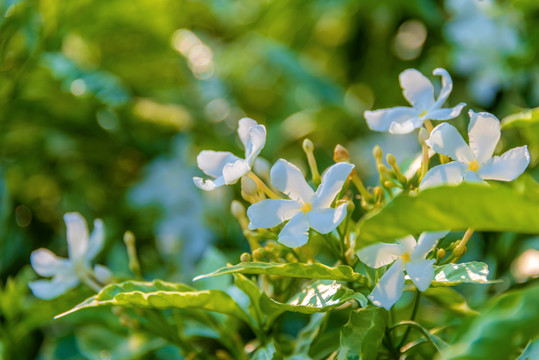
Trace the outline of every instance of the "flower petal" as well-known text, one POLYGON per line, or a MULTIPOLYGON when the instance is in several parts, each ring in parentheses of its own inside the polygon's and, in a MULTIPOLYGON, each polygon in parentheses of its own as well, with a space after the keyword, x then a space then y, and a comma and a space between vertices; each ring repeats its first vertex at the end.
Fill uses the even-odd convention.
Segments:
POLYGON ((308 231, 309 227, 306 216, 303 212, 299 212, 291 218, 287 224, 283 228, 279 234, 278 241, 284 245, 289 247, 294 248, 305 245, 308 241, 309 234, 308 231))
POLYGON ((410 107, 395 107, 393 108, 383 109, 372 111, 365 111, 364 116, 370 129, 376 131, 388 131, 392 133, 398 133, 403 134, 411 132, 414 130, 414 123, 418 118, 418 111, 410 107))
POLYGON ((467 168, 466 164, 456 161, 436 166, 429 170, 425 175, 420 184, 419 189, 422 190, 429 187, 444 185, 444 184, 451 185, 457 185, 463 181, 463 175, 467 168))
POLYGON ((477 113, 471 110, 469 111, 470 121, 468 128, 469 140, 469 144, 479 164, 482 164, 491 158, 495 148, 501 136, 501 127, 500 122, 494 115, 485 112, 477 113))
POLYGON ((374 305, 386 308, 388 311, 398 300, 402 294, 404 284, 403 263, 402 259, 399 258, 388 270, 377 283, 373 291, 368 297, 374 305))
POLYGON ((402 252, 406 252, 410 254, 413 252, 417 244, 416 238, 411 235, 407 236, 396 240, 396 241, 400 247, 402 252))
POLYGON ((62 258, 58 257, 52 252, 49 249, 41 248, 40 249, 33 251, 30 257, 31 264, 34 270, 40 275, 46 277, 52 276, 59 272, 68 271, 71 267, 69 260, 62 258))
POLYGON ((428 112, 424 117, 425 118, 435 120, 449 120, 459 116, 462 110, 466 105, 465 103, 461 103, 456 106, 452 108, 446 108, 436 109, 428 112))
POLYGON ((277 189, 287 195, 294 200, 311 203, 314 195, 314 190, 309 186, 300 170, 293 164, 283 159, 279 159, 273 166, 270 173, 272 185, 277 189))
POLYGON ((79 282, 78 277, 62 278, 58 278, 56 277, 51 280, 38 280, 27 283, 34 295, 38 298, 47 300, 55 298, 61 295, 70 289, 76 286, 79 282))
POLYGON ((423 291, 427 290, 431 283, 434 277, 434 269, 433 265, 436 261, 433 259, 422 259, 424 260, 413 261, 406 263, 405 267, 406 271, 410 278, 417 288, 418 290, 423 291))
POLYGON ((67 231, 67 235, 68 253, 70 259, 78 259, 84 257, 85 254, 88 248, 88 236, 89 238, 87 222, 81 214, 77 212, 72 212, 64 214, 64 220, 66 225, 67 231))
POLYGON ((228 163, 224 166, 223 171, 224 184, 230 185, 236 183, 241 177, 245 175, 251 171, 251 169, 247 161, 242 159, 238 159, 238 160, 232 163, 228 163))
POLYGON ((271 199, 267 199, 258 202, 250 206, 247 210, 247 215, 250 221, 249 228, 252 230, 260 228, 271 228, 276 226, 289 219, 302 209, 302 204, 294 200, 271 199))
POLYGON ((193 181, 196 186, 201 189, 207 191, 211 191, 215 189, 224 185, 225 181, 223 176, 220 176, 213 180, 209 179, 205 180, 199 177, 193 177, 193 181))
POLYGON ((434 103, 434 89, 431 81, 416 69, 408 69, 399 74, 399 80, 404 96, 412 106, 420 111, 422 111, 430 109, 434 103))
POLYGON ((523 146, 508 150, 500 156, 496 156, 492 158, 482 167, 478 170, 478 174, 485 180, 489 180, 512 181, 522 174, 528 166, 530 161, 530 155, 527 146, 523 146))
POLYGON ((433 75, 437 75, 442 77, 442 86, 440 92, 436 101, 433 107, 434 109, 439 108, 444 104, 451 92, 453 87, 453 83, 450 75, 445 69, 441 68, 437 68, 433 71, 433 75))
POLYGON ((442 154, 450 157, 454 160, 457 160, 464 163, 467 163, 474 160, 474 154, 455 127, 447 123, 442 123, 433 129, 428 140, 426 140, 427 145, 431 147, 436 153, 442 154))
POLYGON ((259 154, 264 146, 266 141, 266 130, 265 126, 261 125, 256 125, 250 127, 248 131, 249 139, 245 145, 245 158, 249 165, 252 165, 256 158, 259 154))
POLYGON ((238 121, 238 129, 237 131, 240 139, 245 148, 247 147, 247 144, 250 140, 249 129, 253 126, 258 126, 259 124, 254 120, 250 118, 246 117, 243 118, 238 121))
POLYGON ((341 162, 333 165, 325 172, 322 178, 321 183, 314 195, 313 208, 326 208, 330 207, 337 194, 341 191, 344 184, 354 167, 355 165, 343 162, 341 162))
POLYGON ((430 251, 432 251, 440 239, 446 236, 450 232, 446 231, 441 232, 426 232, 421 234, 418 239, 417 245, 411 255, 411 259, 423 259, 427 256, 430 251))
POLYGON ((470 170, 465 170, 463 174, 463 179, 465 182, 472 183, 486 183, 478 174, 477 172, 470 170))
POLYGON ((380 243, 371 245, 361 249, 357 252, 358 258, 365 264, 370 267, 375 268, 389 264, 396 260, 402 254, 402 250, 400 246, 396 244, 380 243))
POLYGON ((332 231, 343 221, 346 216, 347 212, 347 204, 343 204, 338 207, 334 209, 333 208, 317 209, 310 211, 306 214, 308 222, 311 228, 323 234, 326 234, 332 231))
POLYGON ((223 175, 223 170, 226 164, 235 162, 241 159, 229 152, 225 152, 209 150, 203 150, 197 157, 197 165, 205 174, 216 178, 223 175))
POLYGON ((84 257, 88 260, 94 259, 97 254, 102 250, 104 244, 105 234, 103 221, 100 219, 94 219, 94 228, 91 234, 89 239, 88 248, 84 257))

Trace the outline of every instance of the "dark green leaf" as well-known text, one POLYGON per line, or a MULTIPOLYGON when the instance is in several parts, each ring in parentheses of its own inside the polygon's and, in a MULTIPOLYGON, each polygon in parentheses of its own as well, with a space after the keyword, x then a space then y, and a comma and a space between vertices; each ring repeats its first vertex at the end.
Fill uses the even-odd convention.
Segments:
POLYGON ((457 315, 465 316, 468 315, 477 315, 478 312, 470 308, 467 303, 463 296, 455 290, 451 288, 447 287, 431 287, 424 292, 423 291, 423 295, 433 302, 457 315))

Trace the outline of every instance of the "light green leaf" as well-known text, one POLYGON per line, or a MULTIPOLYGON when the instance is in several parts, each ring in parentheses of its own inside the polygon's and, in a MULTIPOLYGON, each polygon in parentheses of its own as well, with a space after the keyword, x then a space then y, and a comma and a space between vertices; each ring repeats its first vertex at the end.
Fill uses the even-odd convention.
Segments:
POLYGON ((358 224, 358 246, 362 246, 379 241, 391 241, 412 234, 417 234, 427 231, 441 231, 449 229, 455 231, 465 230, 471 228, 481 231, 497 231, 539 234, 539 202, 526 195, 526 191, 518 191, 507 186, 493 183, 489 185, 464 183, 457 186, 444 186, 426 189, 414 195, 408 194, 400 194, 380 210, 363 217, 358 224))
POLYGON ((385 309, 370 305, 365 308, 352 311, 348 322, 341 331, 340 344, 340 349, 337 358, 339 360, 366 359, 376 359, 384 334, 388 319, 388 313, 385 309))
POLYGON ((487 278, 489 273, 487 264, 473 261, 473 262, 454 264, 448 264, 440 266, 435 266, 435 277, 430 286, 453 286, 465 283, 484 284, 495 283, 498 281, 489 281, 487 278))
POLYGON ((539 126, 539 107, 527 110, 514 114, 507 116, 503 118, 501 123, 502 125, 502 129, 517 128, 527 128, 530 126, 539 126))
POLYGON ((194 280, 195 281, 209 277, 235 273, 248 274, 261 274, 313 279, 324 280, 353 281, 353 282, 366 283, 366 278, 362 275, 353 271, 351 267, 345 265, 341 265, 337 267, 331 267, 321 264, 289 263, 275 263, 253 262, 243 262, 236 265, 219 269, 209 274, 197 276, 194 280))
POLYGON ((356 300, 362 308, 368 303, 367 298, 362 294, 354 291, 335 281, 321 280, 304 287, 301 292, 292 297, 287 303, 281 303, 274 300, 263 294, 261 300, 261 307, 264 312, 272 314, 281 313, 285 311, 297 312, 306 314, 310 314, 318 312, 326 312, 349 301, 356 300))
POLYGON ((529 342, 528 344, 522 353, 517 360, 530 360, 539 359, 539 337, 534 340, 529 342))
POLYGON ((105 287, 96 295, 91 297, 68 311, 56 316, 58 318, 82 309, 100 306, 111 305, 138 308, 168 309, 172 308, 181 309, 192 309, 210 311, 230 315, 238 318, 250 323, 249 317, 229 295, 222 291, 218 290, 214 290, 194 291, 191 287, 181 284, 165 282, 159 280, 155 280, 151 282, 129 281, 122 283, 109 285, 105 287))
POLYGON ((421 294, 433 302, 457 315, 463 316, 472 315, 477 315, 478 312, 470 308, 467 303, 463 296, 455 290, 451 288, 447 287, 431 287, 421 294))
POLYGON ((482 312, 469 323, 465 324, 455 332, 458 336, 455 343, 451 345, 442 352, 441 359, 446 360, 468 359, 472 360, 487 359, 491 360, 516 358, 520 349, 525 346, 527 342, 539 336, 539 292, 539 284, 525 288, 506 293, 493 299, 482 312))
POLYGON ((264 315, 260 307, 260 303, 261 291, 255 283, 243 275, 241 274, 234 274, 234 284, 241 290, 249 297, 250 301, 248 308, 251 315, 256 321, 259 327, 263 327, 263 319, 264 315))

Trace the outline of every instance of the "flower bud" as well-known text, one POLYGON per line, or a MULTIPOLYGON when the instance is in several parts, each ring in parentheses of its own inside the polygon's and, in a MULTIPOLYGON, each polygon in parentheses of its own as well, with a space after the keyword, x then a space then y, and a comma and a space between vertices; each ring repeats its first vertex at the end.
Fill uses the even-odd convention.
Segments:
POLYGON ((397 166, 397 162, 395 156, 392 154, 387 154, 386 156, 386 160, 389 165, 393 167, 397 166))
POLYGON ((314 145, 312 141, 310 139, 306 138, 303 142, 302 147, 303 145, 303 150, 307 153, 313 152, 314 150, 314 145))
POLYGON ((373 149, 373 155, 376 159, 381 160, 383 156, 383 151, 380 146, 376 145, 373 149))
POLYGON ((265 250, 262 248, 258 248, 253 250, 252 255, 254 261, 265 261, 265 250))
POLYGON ((383 189, 380 186, 376 186, 373 190, 374 197, 377 199, 381 199, 383 197, 384 193, 383 189))
POLYGON ((337 144, 334 150, 333 159, 336 162, 349 162, 350 160, 350 155, 347 149, 341 145, 337 144))
POLYGON ((388 188, 389 189, 390 189, 396 186, 396 184, 394 182, 390 181, 385 181, 384 183, 384 187, 388 188))
POLYGON ((466 253, 467 249, 466 245, 464 245, 459 242, 459 244, 455 246, 454 251, 453 249, 453 254, 456 259, 459 259, 466 253))
POLYGON ((440 261, 444 258, 445 258, 446 254, 446 250, 442 248, 441 248, 437 250, 436 257, 439 262, 440 261))
POLYGON ((250 254, 248 253, 242 253, 240 257, 240 261, 243 262, 251 262, 252 258, 250 254))
POLYGON ((250 196, 253 196, 257 194, 258 188, 256 183, 254 180, 247 176, 243 176, 241 179, 241 188, 244 193, 250 196))

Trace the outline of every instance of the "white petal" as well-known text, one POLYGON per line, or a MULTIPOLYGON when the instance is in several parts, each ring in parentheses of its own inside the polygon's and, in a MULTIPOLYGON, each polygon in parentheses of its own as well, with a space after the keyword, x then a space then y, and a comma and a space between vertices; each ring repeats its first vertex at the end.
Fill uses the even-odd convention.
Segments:
POLYGON ((478 170, 478 174, 485 180, 489 180, 512 181, 522 174, 528 166, 530 161, 530 155, 527 146, 523 146, 508 150, 500 156, 496 156, 492 158, 482 167, 478 170))
POLYGON ((94 267, 94 274, 96 278, 100 284, 106 284, 110 283, 112 278, 112 274, 110 270, 106 267, 102 265, 96 264, 94 267))
POLYGON ((61 295, 70 289, 76 286, 79 282, 78 278, 74 277, 67 278, 58 278, 56 277, 51 280, 40 280, 29 282, 28 285, 36 297, 47 300, 55 298, 61 295))
POLYGON ((405 268, 407 273, 419 291, 423 291, 427 290, 431 283, 434 277, 434 269, 433 265, 435 262, 434 258, 428 260, 424 259, 424 260, 413 261, 406 263, 405 268))
POLYGON ((224 185, 225 184, 224 177, 220 176, 213 180, 209 179, 205 180, 199 177, 193 177, 193 181, 196 186, 201 189, 207 191, 211 191, 215 189, 224 185))
POLYGON ((482 164, 492 157, 492 155, 501 135, 501 127, 500 122, 494 115, 484 112, 476 113, 471 110, 469 111, 470 121, 468 128, 469 140, 469 144, 479 164, 482 164))
POLYGON ((218 177, 223 175, 223 170, 226 164, 235 162, 241 159, 229 152, 225 152, 208 150, 203 150, 197 157, 197 164, 200 169, 207 175, 214 177, 218 177))
POLYGON ((474 160, 474 154, 455 127, 447 123, 442 123, 434 128, 431 133, 430 138, 425 142, 437 153, 451 157, 453 160, 457 160, 464 163, 467 163, 474 160))
POLYGON ((237 131, 240 139, 245 148, 247 147, 247 143, 250 141, 249 128, 253 126, 258 126, 259 124, 254 120, 250 118, 246 117, 241 119, 240 119, 238 123, 238 129, 237 131))
POLYGON ((436 245, 439 240, 447 235, 449 231, 444 231, 442 232, 433 232, 423 233, 418 237, 417 245, 411 255, 411 259, 424 259, 428 254, 436 245))
POLYGON ((54 253, 49 250, 44 248, 40 248, 40 249, 33 251, 30 258, 31 264, 34 270, 40 275, 46 277, 52 276, 59 272, 65 271, 71 268, 70 262, 66 259, 61 258, 56 256, 54 253))
POLYGON ((308 222, 310 227, 323 234, 328 233, 332 231, 343 221, 346 216, 347 210, 347 204, 343 204, 338 207, 334 209, 333 208, 317 209, 310 211, 306 214, 308 222))
POLYGON ((431 108, 435 101, 434 98, 434 89, 430 80, 417 70, 413 69, 408 69, 399 74, 399 80, 404 96, 408 101, 415 108, 421 111, 427 110, 431 108))
POLYGON ((462 110, 466 105, 465 103, 461 103, 456 106, 452 108, 446 108, 436 109, 428 112, 424 117, 425 118, 435 120, 449 120, 459 116, 462 110))
POLYGON ((89 241, 88 248, 84 257, 88 260, 92 260, 102 249, 104 244, 105 234, 104 225, 102 219, 94 219, 94 228, 90 236, 89 241))
POLYGON ((249 139, 245 145, 245 160, 249 163, 250 167, 254 162, 256 158, 260 153, 265 144, 266 140, 266 130, 265 126, 261 125, 256 125, 250 127, 248 131, 249 139))
POLYGON ((361 249, 357 252, 358 258, 365 264, 370 267, 375 268, 389 264, 396 260, 402 254, 402 250, 400 246, 396 244, 378 243, 361 249))
POLYGON ((321 183, 314 195, 313 208, 326 208, 330 207, 337 194, 341 191, 344 184, 354 167, 354 165, 345 162, 341 162, 333 165, 325 172, 322 178, 321 183))
POLYGON ((399 258, 388 270, 379 281, 372 292, 368 297, 374 305, 386 308, 388 311, 393 305, 401 297, 404 284, 403 264, 402 259, 399 258))
POLYGON ((291 218, 287 224, 283 228, 279 234, 278 241, 284 245, 289 247, 294 248, 305 245, 308 241, 308 231, 309 227, 306 216, 303 212, 299 212, 291 218))
POLYGON ((224 167, 223 172, 224 184, 230 185, 236 183, 241 177, 245 175, 251 171, 251 169, 247 161, 242 159, 240 159, 232 163, 227 163, 224 167))
POLYGON ((419 189, 422 190, 429 187, 444 185, 457 185, 463 181, 463 175, 467 168, 466 164, 456 161, 436 166, 429 170, 425 175, 420 184, 419 189))
POLYGON ((64 218, 67 230, 67 235, 68 253, 70 259, 77 259, 82 258, 85 254, 88 248, 88 227, 86 221, 82 215, 77 212, 70 213, 65 213, 64 218))
POLYGON ((436 68, 433 72, 433 75, 438 75, 442 77, 442 86, 440 92, 436 101, 433 107, 434 109, 439 108, 444 104, 450 94, 452 90, 453 84, 451 77, 448 72, 444 69, 440 68, 436 68))
POLYGON ((383 109, 372 111, 365 111, 364 116, 370 129, 376 131, 389 131, 391 127, 394 134, 401 129, 401 134, 412 132, 414 128, 414 120, 418 119, 418 111, 410 107, 395 107, 393 108, 383 109))
POLYGON ((309 186, 300 170, 293 164, 283 159, 279 159, 273 166, 270 173, 273 186, 280 191, 287 195, 292 199, 308 203, 311 203, 314 195, 314 190, 309 186))
POLYGON ((417 245, 417 241, 416 240, 412 235, 408 235, 408 236, 398 239, 396 241, 400 247, 402 252, 406 252, 410 254, 412 253, 417 245))
POLYGON ((276 226, 289 219, 302 209, 302 204, 294 200, 271 199, 267 199, 258 202, 250 206, 247 210, 247 215, 250 221, 249 228, 252 230, 260 228, 271 228, 276 226))
POLYGON ((473 183, 483 183, 487 184, 479 175, 477 172, 470 170, 465 170, 463 174, 463 178, 464 182, 473 183))

